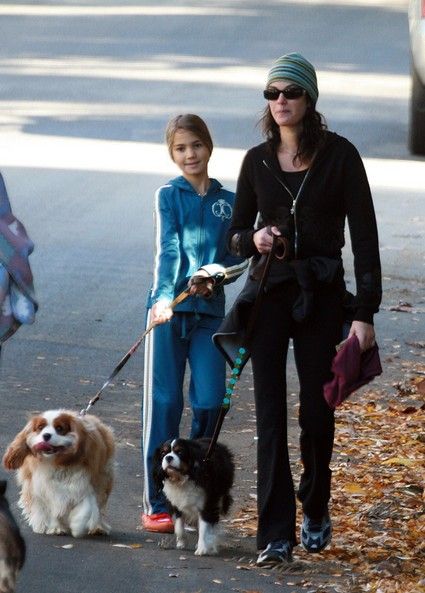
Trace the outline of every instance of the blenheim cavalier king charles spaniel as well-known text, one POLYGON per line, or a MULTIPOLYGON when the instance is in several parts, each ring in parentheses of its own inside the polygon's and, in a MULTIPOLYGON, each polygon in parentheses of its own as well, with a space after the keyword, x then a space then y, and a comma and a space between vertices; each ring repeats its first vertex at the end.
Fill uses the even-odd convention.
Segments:
POLYGON ((3 461, 5 468, 9 470, 18 470, 17 478, 20 489, 19 505, 25 518, 35 533, 50 534, 70 534, 75 537, 81 537, 87 535, 109 533, 110 528, 104 521, 102 515, 112 488, 113 480, 113 458, 115 447, 112 430, 104 424, 94 415, 80 415, 72 411, 60 409, 47 411, 32 418, 7 448, 3 461))

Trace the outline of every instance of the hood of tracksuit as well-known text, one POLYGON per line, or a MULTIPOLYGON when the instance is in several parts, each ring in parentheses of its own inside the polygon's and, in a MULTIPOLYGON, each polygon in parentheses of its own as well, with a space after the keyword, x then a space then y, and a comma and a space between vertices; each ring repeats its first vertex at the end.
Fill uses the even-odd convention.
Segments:
MULTIPOLYGON (((179 176, 169 181, 168 184, 178 188, 195 194, 196 195, 200 195, 196 190, 185 177, 179 176)), ((215 179, 210 178, 210 184, 207 191, 206 195, 204 197, 214 194, 220 191, 223 185, 215 179)))

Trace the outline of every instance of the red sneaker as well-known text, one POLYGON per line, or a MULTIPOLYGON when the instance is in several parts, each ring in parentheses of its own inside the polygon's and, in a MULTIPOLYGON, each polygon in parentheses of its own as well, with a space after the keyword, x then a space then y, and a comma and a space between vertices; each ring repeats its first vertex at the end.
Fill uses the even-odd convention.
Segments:
POLYGON ((171 516, 167 512, 158 513, 149 515, 143 513, 141 516, 141 521, 142 525, 145 530, 150 532, 167 533, 174 533, 174 525, 171 516))

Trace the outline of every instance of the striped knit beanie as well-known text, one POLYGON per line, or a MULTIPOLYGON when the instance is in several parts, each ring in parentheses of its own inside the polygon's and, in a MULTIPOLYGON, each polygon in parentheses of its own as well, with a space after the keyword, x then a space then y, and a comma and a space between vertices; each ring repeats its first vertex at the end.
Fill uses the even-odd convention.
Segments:
POLYGON ((316 103, 319 95, 315 70, 312 64, 299 53, 293 52, 284 55, 278 58, 273 64, 268 74, 267 81, 267 85, 274 81, 284 79, 295 83, 306 90, 314 104, 316 103))

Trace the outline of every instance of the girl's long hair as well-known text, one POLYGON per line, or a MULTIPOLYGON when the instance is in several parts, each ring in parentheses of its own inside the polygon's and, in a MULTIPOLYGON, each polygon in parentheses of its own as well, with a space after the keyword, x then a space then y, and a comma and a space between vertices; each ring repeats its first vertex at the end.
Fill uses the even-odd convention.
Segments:
MULTIPOLYGON (((302 129, 300 134, 297 153, 293 159, 294 163, 297 159, 304 160, 311 160, 314 155, 324 142, 327 128, 327 125, 323 115, 316 110, 309 96, 307 94, 307 109, 304 117, 302 121, 302 129)), ((279 126, 276 123, 272 115, 268 103, 258 123, 261 127, 263 133, 272 151, 276 151, 281 141, 279 126)))
POLYGON ((213 142, 208 127, 202 118, 194 114, 183 114, 174 117, 168 122, 165 134, 166 141, 171 158, 173 158, 172 149, 175 135, 178 130, 184 130, 192 132, 207 148, 211 155, 213 148, 213 142))

